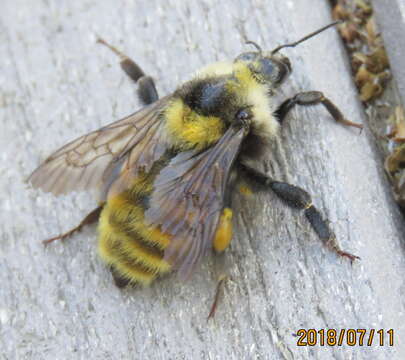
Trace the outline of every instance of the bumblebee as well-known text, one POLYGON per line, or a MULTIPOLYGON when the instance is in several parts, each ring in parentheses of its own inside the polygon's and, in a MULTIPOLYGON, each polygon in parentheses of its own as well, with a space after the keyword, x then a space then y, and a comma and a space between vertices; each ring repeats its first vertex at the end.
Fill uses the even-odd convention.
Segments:
POLYGON ((138 95, 145 106, 134 114, 76 139, 55 152, 33 172, 29 179, 33 186, 57 195, 76 190, 100 189, 101 198, 99 206, 86 216, 78 226, 68 232, 45 241, 49 242, 66 238, 86 225, 98 220, 98 248, 100 256, 110 267, 116 284, 121 287, 131 284, 148 285, 157 278, 176 269, 182 279, 189 277, 202 257, 212 250, 222 254, 232 240, 232 212, 231 195, 241 180, 246 179, 271 190, 289 205, 303 210, 310 224, 319 237, 340 255, 353 260, 358 257, 340 249, 332 230, 312 202, 310 195, 299 187, 273 179, 248 165, 246 160, 258 158, 267 144, 273 140, 290 109, 297 105, 311 105, 322 104, 336 121, 345 125, 361 128, 361 125, 348 121, 331 101, 318 91, 302 92, 276 106, 273 100, 274 94, 292 71, 290 60, 278 52, 283 48, 292 47, 334 25, 332 23, 294 43, 282 45, 269 52, 264 51, 255 43, 256 50, 243 53, 230 62, 217 63, 201 69, 194 78, 180 86, 172 94, 159 99, 154 82, 134 61, 103 40, 98 40, 119 55, 121 67, 132 80, 138 84, 138 95))

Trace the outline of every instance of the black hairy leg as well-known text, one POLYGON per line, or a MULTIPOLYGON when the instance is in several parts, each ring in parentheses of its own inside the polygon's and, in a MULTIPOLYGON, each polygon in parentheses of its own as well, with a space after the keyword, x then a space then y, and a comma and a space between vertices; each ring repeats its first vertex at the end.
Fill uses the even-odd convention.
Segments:
POLYGON ((75 227, 68 231, 64 233, 49 239, 42 241, 46 245, 56 240, 63 240, 71 236, 75 233, 81 231, 84 226, 92 224, 98 220, 103 207, 102 205, 94 209, 84 217, 82 221, 75 227))
POLYGON ((138 96, 141 101, 144 105, 150 104, 158 100, 159 97, 156 88, 154 81, 151 77, 146 75, 140 67, 133 60, 113 46, 108 43, 103 39, 99 38, 97 42, 106 46, 116 54, 120 59, 120 65, 123 70, 134 82, 138 84, 138 96))
POLYGON ((311 196, 308 192, 299 187, 283 182, 276 181, 264 174, 253 168, 243 164, 240 164, 240 168, 244 174, 254 181, 263 186, 271 188, 275 194, 291 207, 303 210, 307 219, 318 236, 323 242, 340 256, 349 258, 351 262, 360 258, 357 256, 342 250, 339 246, 335 235, 329 226, 329 222, 323 219, 318 209, 313 205, 311 196))
POLYGON ((306 92, 302 92, 297 94, 293 97, 286 100, 279 106, 275 113, 276 116, 280 123, 282 123, 289 111, 296 105, 308 106, 313 105, 322 104, 327 110, 330 114, 335 120, 337 122, 347 126, 357 127, 357 128, 361 129, 364 127, 360 124, 356 123, 350 121, 346 119, 336 105, 333 104, 329 99, 324 96, 322 92, 316 91, 310 91, 306 92))

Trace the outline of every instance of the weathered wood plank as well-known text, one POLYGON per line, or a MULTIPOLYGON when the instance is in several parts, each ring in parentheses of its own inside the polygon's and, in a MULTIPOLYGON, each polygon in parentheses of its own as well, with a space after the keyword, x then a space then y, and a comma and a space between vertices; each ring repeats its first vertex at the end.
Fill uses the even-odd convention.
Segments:
POLYGON ((405 30, 405 4, 402 0, 397 0, 389 2, 384 2, 376 0, 372 1, 375 13, 375 17, 384 40, 384 44, 390 60, 390 67, 397 84, 402 103, 405 104, 405 70, 403 66, 403 61, 405 54, 405 39, 403 35, 405 30))
MULTIPOLYGON (((215 321, 207 324, 205 320, 215 286, 210 258, 187 284, 182 284, 173 276, 144 290, 118 290, 95 252, 95 229, 88 229, 68 242, 43 248, 39 240, 73 226, 94 204, 89 195, 75 194, 59 198, 30 189, 23 180, 50 152, 72 138, 130 113, 137 107, 132 84, 122 73, 113 55, 95 43, 96 34, 104 37, 130 54, 151 74, 157 78, 160 94, 168 93, 197 68, 212 61, 231 58, 243 51, 242 33, 270 49, 280 43, 295 39, 329 22, 330 9, 323 0, 281 1, 174 1, 50 1, 36 2, 6 0, 3 5, 0 20, 1 155, 0 248, 0 339, 1 357, 7 359, 50 359, 81 358, 104 359, 141 358, 172 359, 178 358, 365 359, 404 358, 405 344, 403 221, 393 203, 371 135, 366 129, 362 133, 336 125, 322 108, 301 108, 293 111, 277 143, 269 151, 267 162, 270 174, 305 187, 314 197, 314 201, 331 220, 342 247, 360 256, 362 260, 352 266, 323 247, 300 214, 287 208, 271 194, 261 194, 251 199, 238 198, 237 233, 230 250, 233 280, 229 282, 215 321), (297 347, 294 333, 300 328, 393 328, 396 333, 396 347, 336 347, 297 347)), ((303 89, 322 90, 341 107, 348 118, 358 122, 364 119, 338 37, 332 29, 295 49, 284 50, 294 65, 294 72, 284 92, 288 95, 303 89)))

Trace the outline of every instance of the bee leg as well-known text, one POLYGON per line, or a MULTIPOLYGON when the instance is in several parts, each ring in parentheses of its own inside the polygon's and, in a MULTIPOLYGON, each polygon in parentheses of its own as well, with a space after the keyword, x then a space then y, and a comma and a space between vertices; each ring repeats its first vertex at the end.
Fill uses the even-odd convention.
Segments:
POLYGON ((209 314, 207 318, 207 321, 214 317, 216 312, 217 307, 219 302, 219 300, 223 292, 223 288, 226 280, 229 277, 225 276, 220 278, 219 277, 218 281, 215 294, 214 300, 211 307, 209 314))
POLYGON ((217 254, 214 259, 215 263, 215 272, 218 280, 215 295, 207 320, 214 317, 221 295, 223 292, 223 288, 226 281, 229 277, 229 267, 228 258, 226 255, 225 250, 229 247, 233 234, 232 222, 233 212, 231 208, 231 192, 229 189, 233 188, 235 184, 235 178, 230 180, 228 191, 225 192, 224 201, 225 206, 223 209, 213 241, 213 248, 216 254, 217 254))
POLYGON ((284 201, 289 206, 299 209, 304 210, 307 219, 318 236, 324 243, 339 255, 343 257, 347 257, 351 262, 360 258, 357 256, 342 250, 340 248, 334 233, 329 226, 328 221, 323 219, 318 209, 313 205, 311 197, 309 193, 301 188, 284 182, 275 181, 266 175, 246 165, 241 164, 241 168, 243 172, 258 183, 264 186, 269 187, 274 191, 276 195, 284 201))
POLYGON ((159 98, 154 81, 151 77, 146 75, 140 67, 133 60, 113 46, 109 44, 102 38, 98 38, 97 42, 106 46, 116 54, 121 60, 120 65, 124 72, 136 83, 138 83, 138 96, 143 104, 146 105, 150 104, 154 102, 159 98))
POLYGON ((323 93, 318 91, 310 91, 306 92, 302 92, 297 94, 293 97, 286 100, 279 106, 275 113, 275 114, 281 124, 289 111, 296 105, 308 106, 313 105, 322 104, 327 110, 330 114, 335 120, 337 122, 347 126, 357 127, 357 128, 361 129, 364 127, 360 124, 356 123, 350 121, 346 119, 338 108, 329 99, 325 97, 323 93))
POLYGON ((226 255, 225 253, 220 253, 214 258, 215 264, 215 272, 217 275, 217 279, 218 279, 213 302, 211 306, 209 314, 207 318, 207 321, 215 316, 216 311, 221 297, 223 294, 224 286, 226 281, 229 277, 228 270, 229 268, 226 255))
POLYGON ((142 76, 138 81, 138 96, 143 104, 147 105, 152 103, 158 100, 159 98, 155 85, 153 78, 149 76, 142 76))
POLYGON ((56 240, 63 240, 71 236, 76 232, 80 231, 85 225, 89 225, 97 221, 102 210, 103 206, 99 206, 88 214, 86 216, 79 224, 79 225, 75 227, 67 232, 54 237, 43 241, 43 245, 44 243, 46 245, 56 240))

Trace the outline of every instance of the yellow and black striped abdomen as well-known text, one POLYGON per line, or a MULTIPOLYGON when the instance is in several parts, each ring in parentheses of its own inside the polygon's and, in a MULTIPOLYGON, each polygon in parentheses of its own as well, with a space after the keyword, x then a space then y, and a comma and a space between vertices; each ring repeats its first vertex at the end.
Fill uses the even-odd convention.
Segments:
POLYGON ((162 233, 159 229, 148 227, 144 221, 144 209, 143 205, 145 197, 149 196, 150 190, 141 177, 135 181, 133 187, 119 195, 113 197, 108 200, 101 213, 99 225, 99 252, 104 261, 108 263, 119 277, 133 284, 149 285, 156 277, 170 271, 170 267, 169 263, 163 260, 164 250, 168 245, 170 241, 169 236, 162 233))

